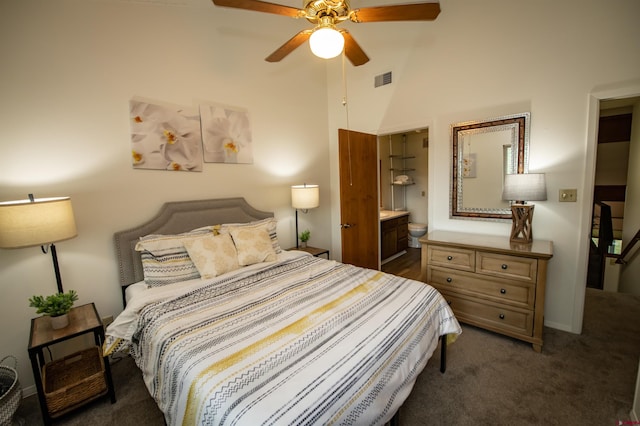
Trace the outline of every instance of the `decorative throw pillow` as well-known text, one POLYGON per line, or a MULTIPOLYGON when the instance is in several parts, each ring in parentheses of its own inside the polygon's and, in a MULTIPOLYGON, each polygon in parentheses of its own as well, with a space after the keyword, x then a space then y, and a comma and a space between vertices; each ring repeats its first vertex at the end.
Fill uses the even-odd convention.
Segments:
POLYGON ((277 257, 276 253, 272 245, 272 242, 266 229, 254 229, 243 227, 233 227, 228 230, 235 245, 238 255, 238 261, 241 266, 246 266, 267 261, 275 261, 277 257))
POLYGON ((141 252, 141 258, 145 283, 150 286, 159 286, 201 277, 183 244, 184 239, 213 234, 213 227, 209 226, 190 231, 186 233, 174 235, 165 235, 155 234, 142 237, 136 245, 135 250, 141 252))
POLYGON ((277 226, 277 220, 273 217, 246 223, 238 223, 222 224, 217 230, 220 234, 229 233, 229 228, 240 228, 256 230, 263 228, 267 231, 273 248, 276 254, 282 252, 277 236, 276 228, 277 226))
POLYGON ((238 258, 236 248, 229 233, 217 236, 208 235, 191 239, 184 240, 184 245, 191 259, 194 263, 199 273, 202 278, 212 278, 239 268, 238 258))

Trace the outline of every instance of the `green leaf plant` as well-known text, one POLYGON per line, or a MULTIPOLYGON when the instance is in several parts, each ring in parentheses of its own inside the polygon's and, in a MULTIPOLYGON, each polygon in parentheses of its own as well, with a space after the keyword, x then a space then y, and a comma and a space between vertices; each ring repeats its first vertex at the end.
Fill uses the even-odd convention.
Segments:
POLYGON ((79 299, 75 290, 71 290, 66 293, 57 293, 46 297, 35 295, 29 299, 29 306, 37 309, 36 313, 41 314, 48 315, 53 317, 67 314, 73 306, 74 302, 79 299))

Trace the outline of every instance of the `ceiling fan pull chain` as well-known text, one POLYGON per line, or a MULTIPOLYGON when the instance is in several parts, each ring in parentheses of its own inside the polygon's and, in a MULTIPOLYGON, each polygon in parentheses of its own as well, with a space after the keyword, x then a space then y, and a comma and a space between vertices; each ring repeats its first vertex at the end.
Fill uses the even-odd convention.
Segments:
POLYGON ((349 111, 347 97, 346 67, 345 65, 346 61, 345 52, 343 48, 342 57, 342 69, 343 91, 343 97, 342 104, 345 108, 346 116, 347 142, 348 146, 348 153, 349 175, 349 185, 353 187, 352 170, 351 149, 350 136, 349 111))

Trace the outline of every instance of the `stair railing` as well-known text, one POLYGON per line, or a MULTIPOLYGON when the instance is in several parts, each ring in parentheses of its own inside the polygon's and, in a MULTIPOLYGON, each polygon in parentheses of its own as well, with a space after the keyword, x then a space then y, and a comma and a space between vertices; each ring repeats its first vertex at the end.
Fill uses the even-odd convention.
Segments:
POLYGON ((625 260, 625 258, 632 250, 635 245, 640 239, 640 228, 636 233, 635 235, 629 242, 618 257, 615 263, 618 264, 627 264, 627 260, 625 260))

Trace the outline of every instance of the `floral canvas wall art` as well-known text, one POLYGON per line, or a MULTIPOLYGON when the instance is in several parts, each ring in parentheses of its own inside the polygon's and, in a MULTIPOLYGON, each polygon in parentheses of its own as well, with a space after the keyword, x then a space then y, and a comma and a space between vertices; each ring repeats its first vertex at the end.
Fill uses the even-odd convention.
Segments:
POLYGON ((248 111, 214 104, 200 104, 200 113, 202 128, 202 140, 205 162, 228 163, 253 163, 252 138, 248 111))
POLYGON ((133 167, 139 169, 149 169, 179 171, 202 171, 203 166, 202 141, 199 115, 197 109, 191 109, 178 106, 165 106, 133 98, 130 102, 130 116, 132 157, 133 167))
POLYGON ((477 153, 472 153, 466 155, 462 160, 462 178, 476 178, 476 169, 477 153))

